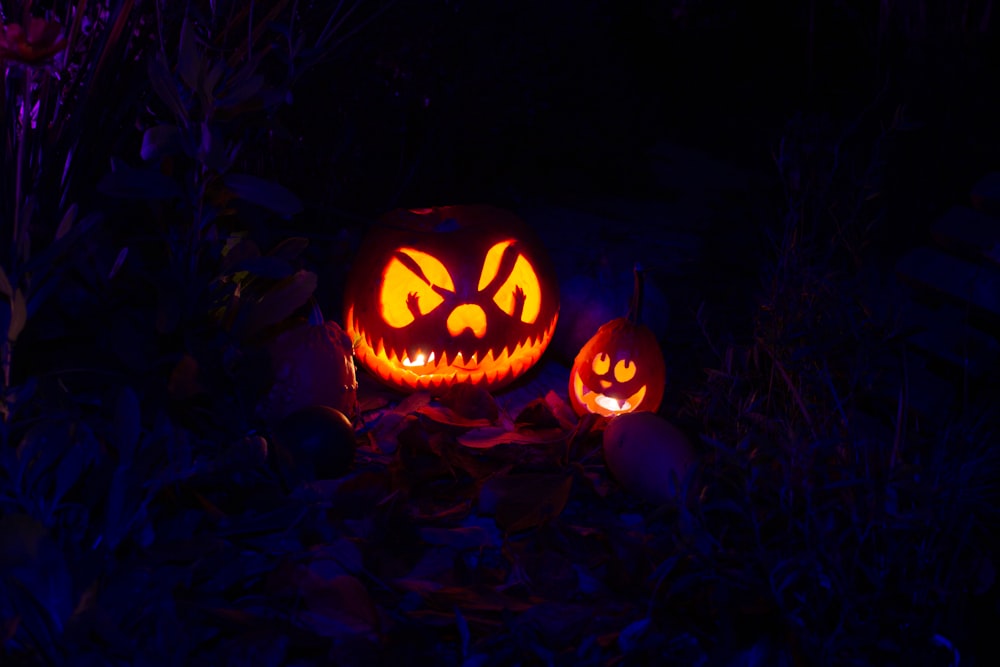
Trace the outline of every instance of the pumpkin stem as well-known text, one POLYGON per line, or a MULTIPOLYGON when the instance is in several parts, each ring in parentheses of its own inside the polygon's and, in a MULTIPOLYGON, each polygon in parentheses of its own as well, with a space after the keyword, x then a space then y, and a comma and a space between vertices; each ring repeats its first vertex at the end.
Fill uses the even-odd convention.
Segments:
POLYGON ((632 324, 639 324, 641 312, 643 283, 642 274, 643 269, 640 264, 636 263, 633 269, 634 283, 633 292, 627 317, 632 324))

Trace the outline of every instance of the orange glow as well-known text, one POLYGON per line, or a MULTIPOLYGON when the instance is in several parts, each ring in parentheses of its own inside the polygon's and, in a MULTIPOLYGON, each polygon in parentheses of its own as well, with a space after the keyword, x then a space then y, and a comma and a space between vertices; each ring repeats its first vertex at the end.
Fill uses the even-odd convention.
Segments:
POLYGON ((634 362, 630 360, 619 360, 615 366, 614 371, 615 380, 620 383, 626 382, 632 379, 636 373, 636 367, 634 362))
POLYGON ((493 279, 497 276, 504 251, 513 243, 512 239, 494 244, 488 251, 485 257, 482 271, 477 289, 481 292, 486 288, 493 279))
POLYGON ((408 248, 400 248, 399 253, 413 261, 413 267, 409 266, 396 256, 391 259, 384 270, 379 301, 381 316, 391 327, 400 328, 407 326, 414 321, 415 316, 409 305, 413 302, 421 315, 425 315, 439 306, 443 302, 444 298, 433 289, 436 286, 454 293, 454 284, 450 275, 445 266, 437 259, 426 253, 408 248), (416 273, 414 268, 420 271, 423 275, 416 273))
MULTIPOLYGON (((623 401, 614 398, 601 393, 589 390, 585 387, 582 379, 578 373, 574 372, 571 385, 574 396, 589 412, 605 416, 612 416, 636 410, 641 404, 646 394, 646 385, 641 386, 638 390, 623 401)), ((602 386, 609 387, 610 383, 601 382, 602 386)))
POLYGON ((403 391, 443 389, 461 383, 472 384, 492 390, 501 388, 525 372, 539 360, 552 338, 560 310, 557 277, 540 240, 516 215, 490 206, 469 205, 394 210, 382 217, 357 251, 345 289, 344 304, 345 329, 353 337, 356 361, 383 382, 403 391))
POLYGON ((594 358, 592 364, 592 368, 595 374, 604 376, 607 373, 610 367, 610 357, 605 353, 598 353, 594 358))
POLYGON ((472 353, 467 360, 461 353, 451 354, 444 350, 417 353, 413 360, 409 360, 405 351, 387 349, 382 339, 376 339, 363 329, 354 314, 354 308, 348 308, 347 325, 355 341, 354 352, 359 362, 384 381, 401 388, 434 390, 460 383, 474 384, 490 389, 502 386, 518 376, 536 363, 550 342, 558 317, 553 316, 547 328, 537 336, 530 336, 510 347, 506 347, 498 354, 490 350, 481 355, 472 353))
MULTIPOLYGON (((528 260, 519 253, 510 274, 493 296, 494 303, 509 315, 515 316, 518 300, 522 294, 524 303, 519 316, 522 322, 533 323, 537 318, 541 308, 541 285, 536 273, 528 260)), ((483 291, 497 277, 504 252, 515 241, 507 240, 494 244, 487 253, 478 285, 478 291, 483 291)))
POLYGON ((578 353, 571 368, 568 395, 576 413, 582 416, 589 412, 605 416, 637 411, 657 411, 662 401, 666 375, 664 359, 658 342, 651 330, 626 318, 618 318, 602 325, 578 353))
POLYGON ((473 304, 464 304, 455 308, 448 318, 446 325, 449 333, 453 336, 457 336, 462 333, 465 329, 471 329, 476 338, 481 338, 486 334, 487 324, 486 314, 480 306, 473 304))
POLYGON ((494 297, 494 302, 509 315, 514 316, 516 311, 516 304, 519 297, 523 295, 523 308, 520 314, 520 320, 525 323, 534 323, 538 316, 541 306, 541 287, 536 274, 531 265, 522 255, 518 255, 513 268, 507 279, 501 286, 494 297))

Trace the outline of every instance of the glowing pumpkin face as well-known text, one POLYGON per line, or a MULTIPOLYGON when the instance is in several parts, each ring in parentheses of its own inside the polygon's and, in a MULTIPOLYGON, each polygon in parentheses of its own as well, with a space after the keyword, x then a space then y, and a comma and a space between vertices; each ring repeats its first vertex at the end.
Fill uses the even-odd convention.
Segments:
POLYGON ((465 382, 495 389, 510 382, 536 363, 549 343, 558 318, 558 291, 554 273, 540 244, 515 215, 487 206, 455 206, 413 210, 398 210, 387 215, 365 240, 352 268, 345 294, 345 322, 359 361, 383 382, 401 390, 438 389, 465 382))
POLYGON ((588 412, 607 416, 636 411, 657 411, 662 400, 665 382, 665 362, 656 337, 648 327, 631 321, 627 318, 618 318, 603 325, 583 347, 575 359, 570 373, 569 394, 574 410, 581 416, 588 412))

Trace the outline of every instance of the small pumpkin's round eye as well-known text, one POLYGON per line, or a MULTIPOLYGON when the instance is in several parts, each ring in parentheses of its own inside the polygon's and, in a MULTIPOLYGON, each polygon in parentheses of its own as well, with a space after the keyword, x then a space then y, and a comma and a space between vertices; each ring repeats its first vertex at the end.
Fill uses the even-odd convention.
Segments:
POLYGON ((598 353, 593 360, 592 365, 593 372, 598 375, 604 375, 610 370, 610 357, 605 353, 598 353))
POLYGON ((615 366, 614 371, 614 376, 617 382, 622 383, 629 381, 636 375, 636 366, 634 362, 630 360, 619 360, 615 366))

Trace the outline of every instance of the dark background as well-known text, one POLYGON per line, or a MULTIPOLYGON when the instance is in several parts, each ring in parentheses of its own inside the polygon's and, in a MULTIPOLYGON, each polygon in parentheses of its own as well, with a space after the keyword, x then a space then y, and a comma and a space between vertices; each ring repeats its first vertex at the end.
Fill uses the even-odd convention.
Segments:
MULTIPOLYGON (((828 628, 880 664, 934 664, 940 636, 985 656, 995 623, 996 471, 994 393, 985 392, 983 423, 955 409, 973 404, 965 356, 944 375, 901 352, 904 336, 867 310, 907 249, 932 243, 928 226, 1000 163, 997 20, 992 0, 960 1, 514 0, 357 2, 318 63, 289 85, 279 25, 268 26, 258 46, 274 49, 260 64, 270 86, 211 118, 212 130, 242 148, 232 170, 279 183, 302 201, 302 212, 288 214, 284 192, 227 194, 206 166, 199 103, 182 75, 216 58, 235 57, 219 26, 247 5, 246 3, 140 3, 113 55, 114 73, 81 80, 63 138, 29 150, 39 175, 27 190, 11 168, 20 136, 14 114, 21 78, 7 76, 4 223, 32 195, 40 202, 31 239, 39 256, 71 203, 105 218, 54 264, 66 277, 18 338, 5 395, 3 497, 17 523, 3 525, 2 567, 15 563, 23 587, 0 586, 0 650, 35 657, 86 648, 94 664, 148 655, 257 656, 257 645, 274 648, 272 663, 301 652, 342 650, 419 661, 445 648, 455 661, 462 625, 398 624, 385 644, 303 630, 281 615, 301 601, 301 570, 314 548, 348 535, 366 566, 387 581, 411 571, 429 553, 421 529, 462 526, 484 476, 505 476, 517 507, 546 508, 548 488, 589 465, 591 482, 574 481, 566 515, 587 529, 565 550, 540 515, 520 542, 540 564, 534 577, 576 595, 578 563, 607 562, 604 593, 576 611, 624 660, 630 633, 642 635, 655 605, 662 631, 631 656, 710 654, 725 664, 784 663, 763 649, 799 633, 822 652, 828 628), (631 252, 664 251, 653 285, 667 311, 668 394, 661 410, 707 452, 694 524, 639 502, 610 483, 596 430, 576 460, 535 460, 529 447, 488 463, 459 449, 451 427, 395 416, 409 440, 396 456, 359 448, 357 468, 326 505, 284 479, 273 431, 256 410, 276 380, 263 346, 282 328, 313 315, 313 293, 325 319, 338 321, 344 279, 370 223, 393 208, 488 203, 515 210, 540 229, 560 272, 564 326, 576 285, 602 286, 615 318, 631 292, 631 252), (291 237, 308 237, 309 247, 273 262, 242 263, 225 255, 238 235, 262 257, 291 237), (838 627, 837 599, 813 567, 827 552, 851 580, 839 586, 853 627, 838 627), (166 125, 192 145, 143 160, 140 151, 148 130, 166 125), (773 550, 764 554, 747 520, 772 510, 773 550), (146 68, 160 49, 166 54, 162 87, 181 98, 182 121, 146 68), (773 575, 788 563, 803 588, 776 595, 773 575), (21 488, 22 471, 34 451, 53 454, 32 469, 33 488, 21 488), (181 24, 194 25, 202 42, 179 54, 181 24), (305 276, 318 286, 284 291, 286 279, 305 276), (60 180, 68 147, 77 152, 67 185, 60 180), (219 204, 214 224, 200 228, 205 204, 219 204), (795 614, 777 627, 778 604, 791 604, 795 614), (377 524, 364 537, 354 524, 373 515, 377 524), (698 331, 704 302, 712 330, 698 331), (45 524, 67 507, 64 527, 45 524), (18 608, 47 610, 13 620, 18 608), (624 603, 620 619, 603 616, 624 603)), ((572 348, 555 339, 545 360, 496 399, 564 391, 572 348)), ((476 632, 480 651, 521 651, 522 629, 494 631, 509 615, 506 607, 476 632)), ((363 581, 350 595, 402 615, 414 596, 363 581)), ((507 554, 461 544, 472 555, 504 580, 507 554)), ((330 16, 329 4, 298 0, 298 25, 330 16)), ((537 607, 522 627, 564 617, 561 606, 537 607)), ((931 313, 962 340, 968 304, 959 303, 954 324, 931 313)), ((58 6, 63 23, 69 3, 38 2, 32 12, 58 6)), ((357 446, 355 434, 341 431, 339 446, 357 446)), ((976 388, 997 386, 989 372, 976 388)))
POLYGON ((671 194, 655 187, 651 149, 662 142, 691 146, 769 178, 780 210, 779 172, 773 159, 783 137, 800 152, 803 162, 827 156, 840 138, 845 137, 843 155, 866 153, 897 117, 901 121, 886 143, 881 199, 886 215, 880 234, 891 245, 917 233, 945 206, 966 199, 972 183, 997 163, 996 29, 985 2, 851 2, 823 1, 748 3, 702 1, 554 2, 397 2, 333 51, 330 62, 309 72, 282 120, 297 139, 281 172, 303 197, 318 224, 343 214, 365 217, 392 207, 479 201, 513 205, 532 197, 554 198, 597 192, 666 199, 671 194))

